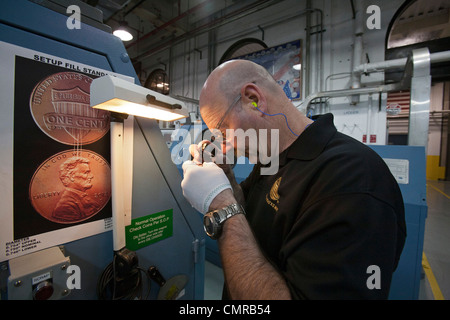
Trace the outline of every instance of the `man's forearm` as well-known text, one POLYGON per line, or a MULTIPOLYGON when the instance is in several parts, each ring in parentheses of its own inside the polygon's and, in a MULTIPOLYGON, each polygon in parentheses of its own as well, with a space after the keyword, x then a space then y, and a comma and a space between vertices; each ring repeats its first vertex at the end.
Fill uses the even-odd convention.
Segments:
POLYGON ((231 181, 230 182, 230 183, 233 189, 233 194, 238 203, 242 205, 243 207, 245 204, 245 199, 241 186, 237 183, 235 179, 231 181))
POLYGON ((227 286, 232 299, 247 300, 275 299, 286 300, 291 299, 290 292, 284 279, 262 254, 255 239, 246 219, 244 215, 236 215, 225 222, 219 242, 219 247, 227 286))
POLYGON ((237 183, 233 170, 230 165, 226 164, 222 164, 224 165, 217 165, 223 170, 227 177, 230 182, 231 187, 232 186, 234 198, 236 199, 238 203, 244 206, 245 202, 245 198, 241 187, 239 183, 237 183))

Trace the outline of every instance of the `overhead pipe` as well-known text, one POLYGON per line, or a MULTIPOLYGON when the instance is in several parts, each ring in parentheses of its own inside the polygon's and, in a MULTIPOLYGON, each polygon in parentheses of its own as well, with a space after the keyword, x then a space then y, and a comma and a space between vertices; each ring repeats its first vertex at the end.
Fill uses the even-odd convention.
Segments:
POLYGON ((244 7, 230 13, 224 16, 191 30, 176 38, 168 41, 150 49, 134 58, 132 59, 140 60, 171 45, 173 45, 188 38, 202 33, 218 27, 222 25, 263 9, 276 3, 277 3, 283 0, 267 0, 263 1, 256 1, 258 4, 252 3, 244 7))
MULTIPOLYGON (((125 3, 121 4, 119 9, 112 13, 108 18, 104 20, 104 24, 106 24, 112 19, 119 13, 129 4, 131 0, 127 0, 125 3)), ((94 6, 95 8, 96 4, 95 6, 91 4, 91 6, 94 6)))
MULTIPOLYGON (((306 80, 304 84, 305 86, 305 95, 308 96, 310 95, 311 70, 310 69, 310 52, 308 52, 308 53, 304 58, 304 68, 302 68, 305 75, 306 80)), ((306 39, 305 43, 307 51, 308 50, 310 50, 310 44, 311 34, 310 30, 311 26, 311 16, 310 12, 311 8, 311 0, 307 0, 306 3, 306 9, 305 11, 307 12, 306 19, 306 39)))
MULTIPOLYGON (((360 65, 362 61, 363 51, 363 41, 364 27, 362 6, 361 2, 357 1, 354 5, 355 28, 353 48, 353 54, 352 69, 353 69, 360 65)), ((353 72, 351 80, 351 89, 357 89, 361 87, 361 73, 353 72)), ((359 95, 354 95, 351 99, 351 104, 357 104, 359 101, 359 95)))
MULTIPOLYGON (((353 49, 353 62, 352 60, 353 69, 360 65, 362 61, 363 49, 363 36, 364 32, 362 6, 358 0, 355 5, 354 18, 355 16, 354 23, 355 27, 353 49)), ((352 76, 351 88, 355 89, 360 88, 361 84, 360 83, 360 74, 354 72, 352 76)))
POLYGON ((264 41, 265 39, 265 30, 259 25, 257 26, 259 30, 260 30, 262 34, 261 36, 261 40, 264 41))
MULTIPOLYGON (((315 93, 309 96, 296 107, 302 109, 306 112, 311 101, 319 98, 332 97, 340 97, 344 96, 368 94, 396 91, 404 89, 402 83, 395 83, 391 84, 382 84, 372 87, 362 87, 355 89, 348 89, 327 91, 315 93)), ((365 72, 369 73, 392 68, 404 68, 407 62, 407 58, 390 60, 374 63, 362 64, 353 69, 357 72, 365 72)), ((450 61, 450 50, 429 54, 430 64, 450 61)))
POLYGON ((397 68, 401 68, 405 67, 407 60, 407 58, 402 58, 398 59, 390 60, 374 63, 367 63, 361 64, 353 68, 353 74, 371 73, 377 71, 390 69, 397 68))
POLYGON ((322 71, 323 65, 323 11, 317 8, 312 8, 311 4, 311 0, 306 1, 306 9, 299 15, 306 14, 306 39, 305 44, 306 48, 309 52, 304 57, 304 68, 302 68, 305 75, 305 96, 308 96, 311 92, 311 68, 311 56, 315 56, 316 62, 316 68, 315 72, 316 78, 316 91, 322 91, 323 81, 323 75, 322 71), (312 32, 311 19, 311 14, 316 13, 318 14, 317 20, 320 19, 314 27, 319 27, 319 31, 312 32), (311 53, 311 36, 314 32, 316 35, 315 49, 319 51, 318 54, 311 53))
MULTIPOLYGON (((284 23, 290 20, 299 18, 299 17, 313 13, 317 13, 318 25, 316 25, 320 30, 313 32, 316 36, 316 41, 318 42, 319 52, 319 56, 318 60, 319 68, 318 72, 315 72, 317 79, 319 82, 319 91, 322 91, 323 85, 323 74, 321 70, 323 66, 323 34, 324 30, 323 23, 323 10, 316 8, 309 8, 311 9, 306 9, 296 12, 286 19, 278 20, 275 22, 270 22, 263 25, 260 25, 251 30, 249 29, 246 34, 260 30, 263 28, 267 28, 271 26, 276 25, 282 22, 284 23)), ((160 51, 167 47, 175 44, 187 38, 195 36, 204 32, 211 31, 219 26, 233 21, 243 16, 238 16, 237 18, 227 21, 225 21, 219 25, 207 26, 206 30, 203 29, 205 25, 194 30, 199 33, 189 32, 188 36, 183 35, 178 38, 167 41, 163 44, 146 52, 145 54, 151 54, 160 51)), ((211 54, 214 49, 213 43, 217 43, 212 33, 210 37, 208 41, 208 67, 211 73, 215 66, 214 59, 215 54, 211 54)), ((274 4, 279 1, 275 1, 275 3, 267 5, 261 8, 245 13, 245 16, 253 13, 274 4)), ((241 38, 242 34, 238 35, 236 34, 231 37, 222 40, 222 42, 227 42, 235 38, 241 38)), ((132 59, 140 60, 144 59, 143 54, 132 59)), ((182 56, 181 54, 176 57, 182 56)), ((306 69, 306 67, 301 69, 306 69)))
POLYGON ((123 18, 124 18, 135 9, 138 7, 139 7, 147 0, 142 0, 140 1, 134 5, 131 9, 128 10, 124 13, 123 18))
MULTIPOLYGON (((283 17, 267 22, 262 25, 256 26, 252 28, 249 28, 239 33, 235 33, 231 36, 227 37, 222 37, 220 41, 216 40, 213 34, 210 34, 207 45, 204 45, 200 47, 196 47, 193 51, 198 51, 198 53, 200 49, 206 49, 208 53, 206 56, 209 61, 209 57, 213 57, 216 55, 209 49, 214 49, 213 44, 221 44, 230 42, 237 39, 241 39, 247 35, 252 34, 261 30, 260 28, 268 29, 268 28, 285 23, 292 20, 297 19, 302 16, 307 14, 309 12, 314 12, 318 13, 320 17, 320 21, 322 21, 323 14, 322 10, 315 8, 316 9, 306 10, 304 9, 300 11, 292 13, 287 17, 283 17)), ((317 31, 316 30, 315 34, 320 34, 320 56, 322 56, 323 49, 322 40, 322 36, 323 32, 317 31)), ((209 74, 215 67, 214 61, 206 63, 209 69, 209 74)), ((178 58, 184 56, 184 52, 174 56, 170 56, 173 58, 178 58)), ((320 29, 323 30, 323 23, 320 22, 319 25, 320 29)), ((323 65, 323 59, 320 59, 321 63, 319 64, 323 65)), ((322 79, 322 74, 320 71, 320 76, 322 79)), ((350 72, 346 73, 350 75, 350 72)), ((320 90, 322 92, 322 86, 320 90)))
MULTIPOLYGON (((381 70, 385 70, 399 68, 404 68, 407 62, 407 58, 400 58, 398 59, 388 60, 380 62, 360 64, 353 69, 353 73, 359 74, 364 73, 369 73, 376 72, 381 70)), ((450 50, 448 51, 443 51, 430 54, 430 63, 437 63, 441 62, 450 61, 450 50)))
POLYGON ((126 46, 126 50, 133 46, 146 39, 156 34, 175 23, 186 16, 195 12, 201 9, 207 4, 212 1, 210 0, 206 0, 188 10, 187 10, 181 14, 174 18, 168 21, 157 28, 154 29, 148 33, 144 35, 138 40, 131 43, 126 46))
MULTIPOLYGON (((320 19, 314 27, 319 27, 318 31, 311 32, 311 34, 316 34, 315 46, 316 52, 318 49, 318 54, 317 52, 313 54, 316 60, 316 69, 315 73, 316 77, 316 91, 322 91, 323 87, 323 71, 322 73, 323 65, 323 34, 324 30, 323 25, 323 10, 315 8, 311 8, 306 10, 310 12, 318 14, 317 19, 318 20, 320 19)), ((311 53, 310 51, 310 55, 312 55, 311 53)))

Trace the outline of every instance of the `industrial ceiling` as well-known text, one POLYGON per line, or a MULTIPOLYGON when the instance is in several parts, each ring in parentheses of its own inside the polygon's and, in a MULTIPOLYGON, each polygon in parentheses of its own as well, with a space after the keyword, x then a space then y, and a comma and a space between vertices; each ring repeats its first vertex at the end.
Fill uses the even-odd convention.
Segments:
POLYGON ((105 23, 115 30, 124 20, 130 28, 134 38, 124 44, 133 62, 141 61, 155 53, 180 42, 208 31, 219 26, 281 2, 280 0, 196 0, 189 1, 173 0, 161 1, 157 0, 86 0, 85 2, 103 11, 103 18, 105 23))

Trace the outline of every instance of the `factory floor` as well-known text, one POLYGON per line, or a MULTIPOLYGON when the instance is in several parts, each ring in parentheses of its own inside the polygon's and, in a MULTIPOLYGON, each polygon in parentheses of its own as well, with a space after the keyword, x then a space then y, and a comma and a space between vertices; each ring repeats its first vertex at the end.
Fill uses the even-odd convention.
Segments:
POLYGON ((427 197, 428 213, 425 225, 424 246, 424 259, 422 263, 424 267, 425 274, 421 282, 421 287, 419 297, 422 300, 446 300, 450 299, 450 181, 443 181, 429 180, 427 183, 427 197))
MULTIPOLYGON (((427 183, 427 197, 428 213, 425 226, 424 245, 423 274, 420 287, 419 296, 419 300, 441 300, 450 299, 450 181, 441 181, 429 180, 427 183)), ((223 284, 223 274, 222 269, 207 261, 205 267, 205 291, 204 296, 205 300, 221 300, 223 284)))

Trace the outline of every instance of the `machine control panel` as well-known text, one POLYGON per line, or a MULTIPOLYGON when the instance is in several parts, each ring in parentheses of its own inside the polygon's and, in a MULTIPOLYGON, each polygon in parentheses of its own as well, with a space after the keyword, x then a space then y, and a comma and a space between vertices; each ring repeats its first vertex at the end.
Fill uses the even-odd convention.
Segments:
POLYGON ((9 260, 9 267, 10 275, 8 279, 8 300, 53 300, 60 299, 68 295, 70 291, 67 286, 67 279, 71 275, 67 273, 67 269, 70 265, 70 257, 66 257, 60 247, 54 247, 19 257, 9 260))

